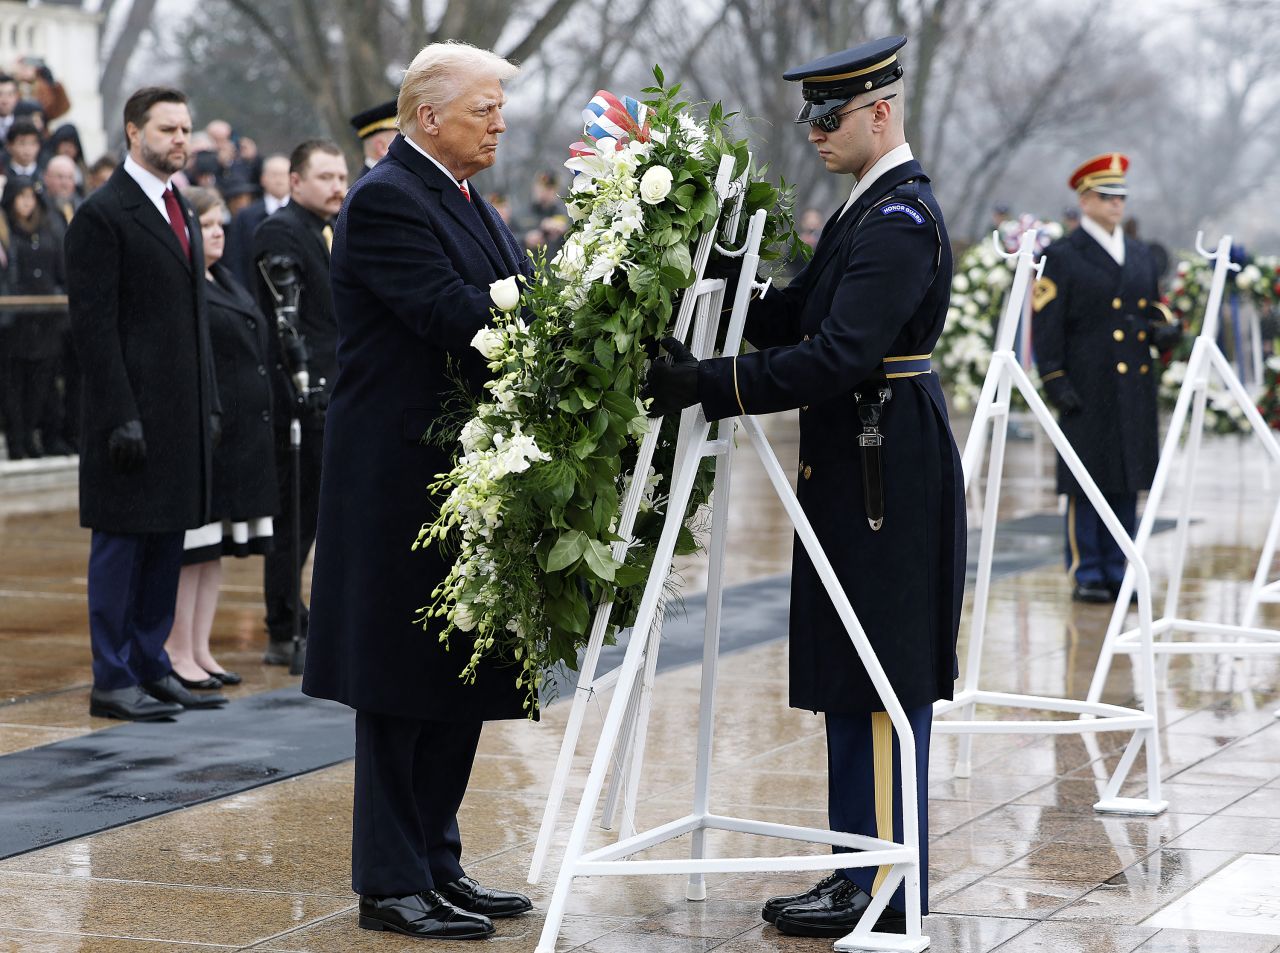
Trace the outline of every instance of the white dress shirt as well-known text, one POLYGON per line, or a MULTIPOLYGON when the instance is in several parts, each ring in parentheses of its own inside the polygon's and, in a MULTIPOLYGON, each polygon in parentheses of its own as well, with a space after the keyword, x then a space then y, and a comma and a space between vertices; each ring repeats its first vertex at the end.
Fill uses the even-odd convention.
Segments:
POLYGON ((1100 244, 1105 251, 1116 261, 1118 265, 1123 266, 1125 261, 1125 246, 1123 229, 1117 225, 1110 234, 1101 226, 1087 215, 1081 214, 1080 227, 1100 244))
POLYGON ((272 215, 281 208, 288 204, 290 196, 286 196, 282 199, 278 199, 268 193, 264 193, 264 205, 267 216, 272 215))
MULTIPOLYGON (((131 155, 127 155, 124 162, 124 169, 138 184, 166 223, 169 223, 169 215, 165 205, 164 196, 165 191, 171 188, 171 179, 167 181, 162 181, 134 160, 131 155)), ((183 221, 184 231, 190 232, 183 221)))
POLYGON ((864 176, 856 182, 849 199, 841 211, 841 216, 868 190, 875 181, 889 170, 914 158, 909 144, 904 142, 887 153, 877 160, 864 176))

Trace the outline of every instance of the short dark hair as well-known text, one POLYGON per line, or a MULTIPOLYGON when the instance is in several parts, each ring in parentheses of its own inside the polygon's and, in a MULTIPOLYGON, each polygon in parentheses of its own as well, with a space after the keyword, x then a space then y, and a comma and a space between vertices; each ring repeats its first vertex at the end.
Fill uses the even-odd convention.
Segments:
POLYGON ((127 144, 128 140, 128 125, 132 124, 141 129, 147 122, 151 108, 158 103, 166 102, 186 105, 188 101, 186 94, 176 88, 153 86, 139 89, 130 96, 124 106, 123 115, 127 144))
POLYGON ((28 120, 16 120, 11 124, 6 136, 6 143, 11 144, 20 137, 27 136, 33 136, 40 139, 40 130, 35 124, 28 120))
POLYGON ((109 154, 104 154, 94 161, 89 167, 89 173, 97 173, 107 171, 114 171, 117 167, 119 163, 114 157, 109 154))
POLYGON ((339 156, 345 155, 338 145, 331 140, 318 138, 306 140, 295 147, 289 157, 290 167, 290 173, 296 173, 301 177, 304 173, 312 155, 317 152, 339 156))
POLYGON ((11 83, 16 84, 16 79, 11 75, 6 72, 0 71, 0 85, 11 83))

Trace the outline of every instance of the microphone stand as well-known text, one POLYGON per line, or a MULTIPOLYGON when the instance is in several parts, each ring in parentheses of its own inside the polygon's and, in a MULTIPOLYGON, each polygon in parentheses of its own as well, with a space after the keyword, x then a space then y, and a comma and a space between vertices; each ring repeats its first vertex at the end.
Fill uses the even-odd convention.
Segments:
POLYGON ((292 410, 289 428, 289 449, 291 460, 291 516, 289 530, 292 573, 292 647, 289 669, 290 676, 304 674, 305 653, 301 631, 302 581, 300 472, 302 431, 301 414, 306 405, 308 396, 324 386, 311 387, 306 361, 305 343, 295 324, 298 302, 302 288, 296 265, 288 256, 263 256, 258 263, 258 268, 275 303, 276 329, 282 355, 288 371, 287 384, 292 396, 292 410))

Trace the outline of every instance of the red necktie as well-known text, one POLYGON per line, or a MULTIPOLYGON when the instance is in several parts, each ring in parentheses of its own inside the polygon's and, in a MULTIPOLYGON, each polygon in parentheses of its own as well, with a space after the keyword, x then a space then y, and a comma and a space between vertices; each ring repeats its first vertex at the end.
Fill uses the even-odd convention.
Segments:
POLYGON ((190 245, 185 226, 183 213, 175 192, 170 188, 166 188, 164 194, 164 201, 170 225, 178 240, 186 257, 190 260, 190 245))
POLYGON ((462 193, 469 203, 471 201, 470 197, 469 190, 465 182, 459 184, 459 188, 462 193))

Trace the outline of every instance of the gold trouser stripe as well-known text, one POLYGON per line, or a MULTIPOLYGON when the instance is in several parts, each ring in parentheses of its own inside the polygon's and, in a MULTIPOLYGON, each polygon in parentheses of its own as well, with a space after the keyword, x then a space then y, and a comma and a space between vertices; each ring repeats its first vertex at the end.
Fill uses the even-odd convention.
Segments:
POLYGON ((1072 563, 1068 570, 1068 574, 1073 580, 1080 563, 1080 557, 1076 532, 1076 514, 1077 498, 1074 494, 1069 498, 1068 511, 1068 540, 1072 559, 1072 563))
POLYGON ((737 356, 733 357, 733 376, 735 395, 740 410, 740 414, 744 416, 747 415, 741 399, 739 388, 737 368, 736 366, 737 356))
MULTIPOLYGON (((873 712, 871 727, 875 808, 876 816, 877 838, 894 842, 893 808, 894 804, 893 735, 893 725, 887 712, 873 712)), ((889 872, 891 865, 880 865, 873 883, 872 894, 878 892, 889 872)))
POLYGON ((862 69, 844 73, 802 77, 804 83, 829 82, 857 77, 877 70, 887 66, 896 60, 896 52, 887 58, 862 69))

